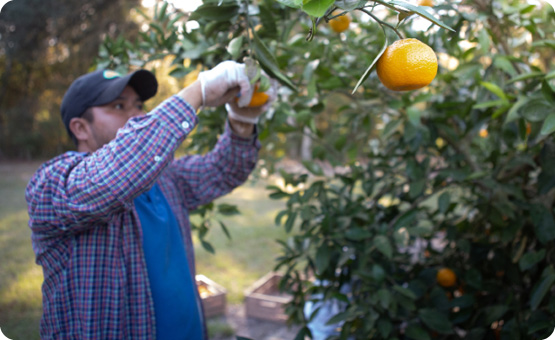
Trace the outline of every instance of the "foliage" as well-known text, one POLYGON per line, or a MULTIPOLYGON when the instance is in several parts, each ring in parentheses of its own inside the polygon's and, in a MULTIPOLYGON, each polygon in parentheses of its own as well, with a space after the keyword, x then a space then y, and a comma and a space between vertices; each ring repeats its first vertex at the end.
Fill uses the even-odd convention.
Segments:
MULTIPOLYGON (((211 67, 225 59, 253 56, 267 72, 282 83, 279 104, 260 121, 260 137, 265 147, 262 156, 270 170, 273 159, 281 157, 289 142, 310 140, 311 157, 304 160, 306 173, 280 173, 293 190, 271 187, 271 198, 287 200, 287 208, 276 216, 276 221, 292 234, 275 266, 286 273, 281 286, 295 297, 287 309, 291 321, 307 326, 315 315, 302 312, 307 302, 338 301, 345 307, 328 322, 341 325, 340 339, 494 339, 544 339, 555 327, 555 229, 554 214, 555 92, 553 63, 555 16, 552 8, 510 0, 441 3, 432 10, 396 0, 357 1, 299 0, 261 1, 208 0, 189 17, 162 2, 150 22, 150 29, 133 43, 121 38, 115 55, 101 57, 98 62, 117 67, 145 64, 153 58, 174 57, 172 76, 181 77, 200 66, 211 67), (374 63, 389 43, 401 37, 418 38, 439 53, 439 74, 427 89, 402 93, 388 91, 378 82, 374 70, 374 63), (336 4, 353 16, 352 28, 338 35, 325 25, 336 4), (443 288, 435 282, 438 268, 451 268, 459 279, 454 287, 443 288), (424 31, 414 28, 421 20, 431 26, 424 31), (198 21, 198 29, 186 25, 198 21)), ((192 144, 199 152, 211 147, 222 128, 225 112, 204 110, 192 144)), ((298 338, 311 331, 303 327, 298 338)))
POLYGON ((138 0, 124 2, 100 0, 91 1, 47 0, 18 0, 8 2, 2 9, 0 19, 0 158, 21 158, 48 157, 57 154, 70 147, 71 143, 59 116, 61 99, 70 83, 78 76, 88 71, 100 43, 106 35, 117 34, 123 31, 131 38, 137 29, 133 21, 127 19, 131 7, 138 5, 138 0))

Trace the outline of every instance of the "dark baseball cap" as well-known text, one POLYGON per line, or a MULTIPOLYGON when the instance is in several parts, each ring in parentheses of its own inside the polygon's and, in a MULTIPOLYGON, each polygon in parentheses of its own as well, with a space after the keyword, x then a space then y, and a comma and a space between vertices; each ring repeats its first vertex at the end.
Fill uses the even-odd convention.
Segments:
POLYGON ((61 110, 62 119, 69 134, 73 135, 69 129, 69 124, 72 118, 82 116, 85 111, 90 107, 106 105, 118 98, 127 85, 131 86, 137 93, 143 102, 155 95, 157 91, 158 84, 154 74, 147 70, 141 69, 123 76, 116 72, 111 70, 99 70, 88 73, 77 78, 70 86, 66 92, 62 101, 61 110))

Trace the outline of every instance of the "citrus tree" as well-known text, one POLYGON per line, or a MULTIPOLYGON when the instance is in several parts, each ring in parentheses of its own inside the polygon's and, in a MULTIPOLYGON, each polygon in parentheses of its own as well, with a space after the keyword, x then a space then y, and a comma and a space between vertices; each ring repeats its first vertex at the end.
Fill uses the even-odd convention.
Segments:
MULTIPOLYGON (((545 339, 555 328, 555 140, 554 9, 542 2, 524 4, 515 0, 480 0, 469 2, 412 3, 396 0, 353 1, 313 0, 246 1, 208 0, 190 15, 161 2, 153 15, 142 14, 149 26, 138 41, 106 40, 97 64, 126 70, 131 65, 143 66, 158 58, 172 58, 171 75, 180 79, 226 59, 244 60, 246 56, 282 85, 277 105, 260 120, 259 135, 264 147, 261 155, 265 167, 273 172, 276 159, 300 150, 305 171, 292 173, 279 170, 289 188, 269 186, 273 200, 286 200, 287 206, 274 219, 291 234, 275 264, 284 274, 280 287, 294 297, 286 309, 291 322, 302 325, 298 338, 312 335, 318 314, 332 304, 338 306, 325 322, 336 328, 330 338, 351 339, 545 339), (411 38, 419 43, 404 48, 409 58, 389 57, 389 46, 411 38), (422 44, 432 50, 440 64, 418 68, 428 58, 422 44)), ((204 110, 190 146, 201 153, 214 143, 226 117, 222 109, 204 110)), ((218 207, 206 206, 199 212, 207 219, 218 207)), ((236 213, 234 207, 222 207, 223 213, 236 213)), ((197 226, 202 237, 208 227, 197 226)))

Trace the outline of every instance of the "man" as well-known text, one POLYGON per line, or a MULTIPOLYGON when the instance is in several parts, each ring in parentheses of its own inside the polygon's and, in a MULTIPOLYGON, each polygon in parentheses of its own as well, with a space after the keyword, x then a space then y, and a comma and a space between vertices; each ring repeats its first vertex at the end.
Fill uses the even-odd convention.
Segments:
POLYGON ((247 101, 251 89, 243 64, 227 61, 199 75, 199 80, 165 101, 145 116, 142 104, 157 92, 157 82, 153 74, 145 70, 140 70, 123 77, 112 71, 97 71, 79 77, 66 92, 61 107, 62 118, 69 134, 76 143, 77 150, 60 155, 42 165, 30 180, 26 192, 36 262, 43 267, 43 314, 41 322, 41 339, 206 339, 202 308, 195 282, 194 256, 187 211, 213 200, 243 183, 255 166, 259 147, 254 123, 275 98, 275 91, 270 94, 270 103, 256 108, 240 108, 234 99, 240 95, 239 103, 247 101), (229 114, 225 130, 214 149, 206 155, 173 159, 173 153, 197 124, 196 110, 202 106, 217 106, 225 104, 229 114))

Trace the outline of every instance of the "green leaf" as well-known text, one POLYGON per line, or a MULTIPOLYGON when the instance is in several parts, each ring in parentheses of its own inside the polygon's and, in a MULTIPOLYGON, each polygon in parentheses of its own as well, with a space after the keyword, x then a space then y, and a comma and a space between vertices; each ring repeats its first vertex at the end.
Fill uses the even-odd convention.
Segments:
POLYGON ((477 270, 473 268, 465 272, 465 282, 470 286, 478 290, 482 290, 482 277, 481 273, 477 270))
POLYGON ((297 216, 297 212, 291 212, 288 217, 285 224, 285 230, 289 233, 292 229, 297 216))
POLYGON ((400 293, 404 296, 412 300, 416 300, 418 298, 414 292, 408 289, 398 285, 396 285, 392 288, 396 291, 400 293))
POLYGON ((536 264, 541 261, 545 258, 546 250, 544 249, 539 250, 541 251, 536 252, 532 251, 527 253, 523 255, 519 261, 519 267, 522 272, 531 268, 536 264))
POLYGON ((384 288, 382 288, 376 293, 376 297, 377 297, 380 304, 384 309, 388 309, 390 306, 392 298, 391 294, 388 289, 384 288))
POLYGON ((497 99, 499 100, 495 100, 478 103, 472 106, 474 107, 471 108, 476 109, 485 109, 493 107, 502 106, 508 104, 508 101, 501 99, 497 99))
MULTIPOLYGON (((493 63, 495 67, 504 71, 509 75, 514 77, 517 73, 509 58, 505 56, 496 56, 494 59, 493 63)), ((483 30, 480 32, 484 32, 487 30, 483 30)))
POLYGON ((473 306, 476 302, 475 297, 470 294, 465 294, 452 300, 449 304, 450 308, 458 307, 462 309, 463 308, 468 308, 473 306))
POLYGON ((420 196, 424 191, 426 187, 427 180, 425 179, 421 179, 416 181, 415 181, 410 184, 409 195, 410 198, 414 199, 420 196))
POLYGON ((477 171, 479 172, 474 172, 466 177, 466 178, 464 179, 469 181, 478 179, 482 178, 486 176, 491 173, 488 171, 477 171))
POLYGON ((270 198, 276 200, 290 197, 291 195, 287 193, 282 191, 277 191, 279 192, 274 192, 269 195, 270 198))
MULTIPOLYGON (((466 337, 468 339, 484 339, 484 337, 486 333, 486 329, 484 328, 475 328, 470 330, 466 337)), ((487 328, 489 328, 490 325, 489 324, 487 328)))
POLYGON ((164 0, 161 8, 158 14, 158 21, 160 21, 160 22, 164 20, 166 16, 166 11, 168 6, 168 2, 164 0))
POLYGON ((502 89, 497 85, 493 83, 489 82, 480 82, 480 85, 500 98, 505 100, 506 102, 508 99, 506 95, 502 89))
POLYGON ((236 2, 225 2, 220 5, 214 1, 209 2, 205 1, 203 5, 199 6, 190 16, 189 20, 198 20, 203 19, 208 21, 223 22, 228 22, 232 20, 239 12, 239 7, 236 2))
POLYGON ((551 113, 553 109, 551 105, 542 97, 533 97, 520 107, 519 113, 527 120, 531 122, 538 122, 542 121, 551 113))
POLYGON ((387 123, 385 127, 382 132, 381 138, 384 139, 384 140, 388 138, 396 131, 397 131, 402 122, 402 120, 400 119, 396 119, 387 123))
POLYGON ((405 332, 405 335, 410 338, 414 340, 431 340, 430 336, 427 331, 418 325, 414 324, 410 324, 407 328, 405 332))
POLYGON ((309 329, 307 328, 309 327, 302 327, 297 334, 294 340, 303 340, 311 334, 309 329))
POLYGON ((546 118, 542 126, 540 134, 543 135, 548 135, 554 132, 555 130, 555 113, 550 113, 546 118))
POLYGON ((303 0, 276 0, 280 3, 286 6, 293 8, 301 8, 301 7, 303 4, 303 0))
POLYGON ((374 238, 374 242, 373 243, 376 248, 384 255, 389 259, 391 259, 393 255, 393 249, 389 240, 386 236, 382 235, 379 235, 374 238))
POLYGON ((155 23, 150 23, 149 26, 153 29, 162 37, 164 36, 164 34, 163 30, 161 26, 155 23))
POLYGON ((231 240, 232 239, 228 229, 224 223, 220 221, 219 222, 219 223, 223 231, 228 239, 229 240, 231 240))
POLYGON ((150 21, 153 19, 148 15, 144 12, 144 11, 137 7, 135 7, 134 10, 136 11, 144 18, 148 21, 150 21))
POLYGON ((257 34, 253 32, 253 39, 255 54, 256 59, 259 61, 260 65, 269 75, 277 80, 284 85, 297 92, 298 90, 288 77, 284 76, 280 71, 273 53, 269 50, 262 40, 259 38, 257 34))
POLYGON ((318 249, 316 253, 315 263, 317 272, 319 274, 323 274, 328 267, 330 263, 331 253, 331 249, 329 248, 327 244, 322 244, 318 249))
POLYGON ((382 282, 385 279, 386 275, 385 271, 382 266, 381 266, 378 264, 374 264, 372 267, 371 274, 372 278, 378 282, 382 282))
POLYGON ((302 163, 305 168, 313 174, 317 176, 321 176, 325 174, 324 173, 320 165, 315 162, 306 160, 302 162, 302 163))
POLYGON ((372 233, 359 227, 353 227, 348 229, 345 233, 345 237, 350 240, 357 241, 361 241, 368 238, 372 236, 372 233))
POLYGON ((490 48, 490 38, 488 33, 487 30, 480 30, 478 33, 478 38, 480 49, 483 54, 487 54, 490 48))
POLYGON ((337 314, 330 318, 326 323, 326 325, 334 325, 341 322, 346 321, 353 318, 354 316, 352 312, 348 311, 344 311, 337 314))
POLYGON ((278 29, 276 23, 272 14, 273 8, 272 10, 271 6, 266 6, 261 3, 259 7, 260 11, 260 19, 262 26, 261 34, 270 37, 274 39, 278 39, 278 29))
POLYGON ((243 44, 243 36, 239 36, 232 39, 227 46, 227 50, 228 52, 234 60, 238 59, 240 55, 242 46, 243 44))
POLYGON ((316 17, 323 17, 326 12, 333 4, 336 0, 312 0, 308 1, 301 7, 304 12, 311 16, 316 17))
POLYGON ((552 267, 547 267, 543 272, 539 282, 536 284, 532 290, 530 300, 530 305, 532 310, 536 310, 539 306, 546 295, 550 290, 555 281, 555 273, 552 267))
POLYGON ((487 307, 482 310, 485 315, 484 316, 484 325, 487 326, 491 325, 494 322, 500 320, 503 316, 508 311, 508 307, 504 305, 494 305, 496 306, 491 306, 487 307))
POLYGON ((441 194, 438 199, 438 209, 441 213, 445 214, 447 211, 450 205, 450 196, 449 192, 445 192, 441 194))
POLYGON ((232 205, 223 203, 218 205, 218 213, 219 213, 226 216, 236 215, 240 214, 240 213, 236 205, 232 205))
POLYGON ((213 246, 208 242, 202 239, 200 241, 203 248, 208 252, 212 254, 215 254, 215 250, 213 246))
MULTIPOLYGON (((441 27, 449 30, 455 32, 455 30, 445 24, 433 16, 433 14, 429 12, 427 7, 414 5, 403 1, 395 0, 387 2, 404 8, 405 8, 430 21, 431 22, 441 27)), ((375 1, 384 4, 386 3, 383 1, 375 1)))
POLYGON ((446 314, 437 310, 427 308, 429 309, 423 309, 419 310, 418 315, 424 324, 433 330, 439 333, 444 334, 452 334, 453 332, 451 321, 447 318, 446 314))
POLYGON ((369 76, 375 64, 376 64, 387 48, 389 44, 387 34, 386 34, 384 25, 380 25, 382 29, 385 38, 384 43, 381 50, 380 51, 376 56, 370 65, 363 74, 357 83, 352 92, 352 94, 356 94, 355 93, 360 86, 369 76))
POLYGON ((393 327, 391 322, 388 320, 382 318, 377 321, 377 326, 378 330, 383 338, 388 339, 393 327))
POLYGON ((418 212, 418 210, 416 209, 412 209, 407 211, 401 215, 397 221, 394 226, 395 231, 396 230, 402 227, 406 227, 411 225, 415 220, 417 216, 418 212))
POLYGON ((539 72, 535 71, 537 72, 531 72, 524 74, 511 78, 511 80, 507 83, 509 84, 520 81, 525 80, 536 78, 539 78, 544 76, 544 74, 543 72, 539 72))
POLYGON ((281 210, 276 216, 274 221, 276 226, 277 226, 281 225, 281 221, 283 217, 284 216, 288 214, 290 212, 287 210, 281 210))
POLYGON ((407 108, 407 116, 409 120, 410 123, 416 127, 419 127, 421 124, 421 117, 423 112, 412 105, 411 107, 407 108))
POLYGON ((523 96, 519 98, 515 104, 513 104, 509 111, 505 120, 504 124, 507 124, 511 122, 520 118, 519 111, 522 106, 525 105, 528 100, 528 98, 523 96))
POLYGON ((534 224, 534 229, 536 236, 541 243, 544 244, 548 243, 550 241, 555 239, 555 221, 552 213, 542 205, 538 204, 538 205, 533 206, 531 213, 532 221, 534 224))
POLYGON ((552 141, 547 141, 542 148, 540 155, 540 163, 543 171, 551 177, 555 177, 555 143, 552 141))
POLYGON ((169 31, 174 28, 174 25, 176 22, 184 17, 185 17, 185 13, 180 12, 176 14, 174 18, 169 21, 166 26, 167 31, 169 31))

